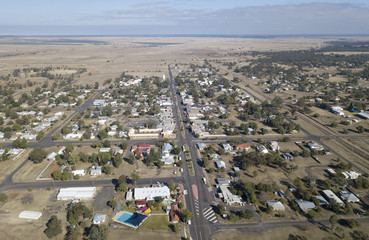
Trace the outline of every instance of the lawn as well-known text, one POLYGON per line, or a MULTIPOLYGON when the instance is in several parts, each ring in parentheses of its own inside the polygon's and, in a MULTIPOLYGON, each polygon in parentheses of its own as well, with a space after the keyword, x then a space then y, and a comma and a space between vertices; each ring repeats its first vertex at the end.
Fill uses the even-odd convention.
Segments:
POLYGON ((169 229, 168 224, 169 226, 168 217, 167 215, 151 215, 140 227, 141 230, 158 231, 168 231, 169 229))

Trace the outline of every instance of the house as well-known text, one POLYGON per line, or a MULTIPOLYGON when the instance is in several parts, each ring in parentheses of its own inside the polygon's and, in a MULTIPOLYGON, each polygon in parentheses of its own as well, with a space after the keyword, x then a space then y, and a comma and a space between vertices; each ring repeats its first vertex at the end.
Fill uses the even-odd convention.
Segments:
POLYGON ((143 144, 139 145, 133 145, 131 148, 131 152, 134 152, 136 156, 139 155, 139 156, 144 155, 148 155, 150 152, 150 147, 152 147, 148 144, 143 144))
POLYGON ((340 194, 341 198, 345 201, 350 203, 351 202, 360 202, 360 199, 357 197, 352 193, 347 191, 341 191, 340 194))
POLYGON ((232 194, 228 188, 227 186, 220 185, 219 188, 220 193, 222 193, 218 195, 222 196, 224 202, 228 204, 232 204, 237 203, 241 205, 242 204, 242 200, 240 196, 232 194))
POLYGON ((315 142, 310 142, 309 141, 308 146, 311 150, 321 151, 325 149, 320 145, 315 142))
POLYGON ((197 146, 200 151, 202 151, 208 146, 204 143, 198 143, 197 146))
POLYGON ((260 145, 256 147, 257 151, 262 152, 260 153, 265 154, 269 153, 269 152, 265 146, 264 145, 260 145))
POLYGON ((4 154, 5 152, 5 150, 4 149, 0 149, 0 155, 4 154))
POLYGON ((167 186, 163 186, 159 184, 160 185, 154 185, 151 187, 135 188, 134 191, 134 198, 137 200, 145 199, 148 200, 153 200, 157 197, 161 197, 166 198, 170 196, 170 190, 167 186))
POLYGON ((308 210, 315 209, 316 207, 316 206, 313 202, 304 200, 295 200, 295 201, 298 205, 301 210, 306 213, 308 210))
POLYGON ((48 154, 47 157, 48 160, 55 160, 55 158, 57 155, 57 153, 53 152, 52 152, 48 154))
POLYGON ((324 190, 322 191, 326 198, 331 199, 332 199, 338 204, 342 205, 345 203, 332 192, 334 191, 328 190, 324 190))
POLYGON ((177 205, 172 205, 169 213, 170 218, 170 222, 173 223, 178 223, 179 221, 179 210, 177 205))
POLYGON ((272 200, 270 201, 266 201, 266 203, 267 205, 272 207, 274 211, 284 211, 285 209, 284 205, 279 201, 277 200, 272 200))
POLYGON ((361 174, 354 171, 343 171, 342 173, 345 177, 346 179, 350 179, 354 180, 352 179, 357 179, 361 174))
POLYGON ((226 168, 226 165, 224 161, 216 161, 215 164, 217 168, 226 168))
POLYGON ((293 157, 288 153, 286 153, 281 156, 286 159, 287 160, 288 160, 292 161, 293 159, 293 157))
POLYGON ((329 203, 325 198, 320 195, 315 195, 317 196, 313 196, 318 199, 319 203, 320 206, 325 205, 329 205, 329 203))
POLYGON ((82 169, 78 170, 72 171, 72 175, 75 176, 85 176, 86 172, 86 170, 82 169))
POLYGON ((162 148, 162 153, 165 154, 169 154, 170 153, 172 149, 172 145, 169 143, 164 143, 163 147, 162 148))
POLYGON ((123 155, 123 150, 121 149, 114 151, 114 156, 118 154, 123 155))
POLYGON ((164 157, 163 155, 161 160, 165 165, 174 164, 175 161, 174 156, 170 155, 165 155, 164 157))
POLYGON ((106 214, 96 213, 95 213, 92 220, 93 224, 99 224, 105 222, 106 218, 106 214))
POLYGON ((251 147, 251 146, 247 144, 238 144, 237 146, 236 144, 236 149, 241 151, 245 151, 243 150, 248 151, 251 147))
POLYGON ((11 156, 12 155, 17 155, 24 150, 21 149, 14 148, 10 150, 7 152, 7 155, 11 156))
POLYGON ((230 181, 225 178, 217 178, 216 181, 217 181, 219 185, 225 186, 229 186, 230 181))
POLYGON ((228 143, 226 144, 221 145, 223 146, 224 150, 228 151, 232 151, 233 150, 232 146, 228 143))
POLYGON ((102 167, 101 166, 97 166, 96 169, 92 169, 90 172, 90 175, 93 176, 98 176, 102 174, 102 167))
POLYGON ((108 147, 104 148, 100 148, 99 150, 99 153, 105 153, 110 152, 110 148, 108 147))
POLYGON ((271 141, 270 143, 270 147, 272 151, 279 151, 280 149, 280 148, 277 141, 271 141))
POLYGON ((146 200, 139 200, 135 201, 135 204, 137 208, 141 208, 146 206, 147 202, 146 200))

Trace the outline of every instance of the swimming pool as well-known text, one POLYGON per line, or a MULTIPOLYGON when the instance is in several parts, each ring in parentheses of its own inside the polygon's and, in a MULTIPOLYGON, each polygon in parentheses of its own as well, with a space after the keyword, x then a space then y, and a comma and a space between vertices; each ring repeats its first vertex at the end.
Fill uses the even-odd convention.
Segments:
POLYGON ((116 218, 116 221, 123 223, 136 228, 147 218, 147 216, 142 214, 136 213, 132 214, 127 212, 123 212, 120 216, 116 218))

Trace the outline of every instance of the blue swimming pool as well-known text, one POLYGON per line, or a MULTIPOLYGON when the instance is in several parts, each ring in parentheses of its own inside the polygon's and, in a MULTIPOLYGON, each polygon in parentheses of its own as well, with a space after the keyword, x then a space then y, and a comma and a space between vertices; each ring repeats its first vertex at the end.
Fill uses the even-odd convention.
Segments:
POLYGON ((125 212, 123 212, 116 220, 123 223, 130 225, 134 227, 138 227, 141 223, 143 221, 148 217, 145 215, 140 214, 136 213, 132 214, 125 212))

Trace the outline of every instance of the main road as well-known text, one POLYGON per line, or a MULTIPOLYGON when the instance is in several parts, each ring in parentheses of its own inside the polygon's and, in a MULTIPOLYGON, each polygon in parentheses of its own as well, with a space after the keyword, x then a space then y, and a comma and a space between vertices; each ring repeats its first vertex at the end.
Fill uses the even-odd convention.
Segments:
MULTIPOLYGON (((187 145, 191 158, 186 160, 192 161, 194 176, 191 176, 189 169, 185 168, 183 175, 185 188, 187 188, 189 193, 186 197, 186 206, 193 213, 191 221, 190 230, 192 239, 198 240, 207 239, 211 236, 212 228, 209 221, 204 217, 203 212, 204 209, 211 207, 210 196, 207 185, 202 182, 202 178, 204 177, 202 170, 198 163, 197 151, 193 142, 193 137, 186 128, 183 128, 184 132, 184 136, 182 133, 183 122, 180 121, 185 119, 183 108, 179 106, 181 100, 176 93, 175 83, 169 64, 168 66, 168 70, 170 81, 170 90, 173 103, 173 111, 177 126, 177 143, 182 146, 187 145), (178 112, 182 115, 180 119, 178 112)), ((180 157, 185 160, 185 155, 183 152, 180 157)))

